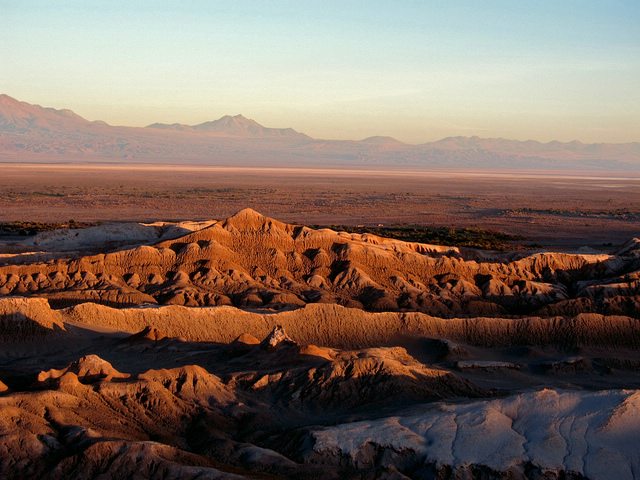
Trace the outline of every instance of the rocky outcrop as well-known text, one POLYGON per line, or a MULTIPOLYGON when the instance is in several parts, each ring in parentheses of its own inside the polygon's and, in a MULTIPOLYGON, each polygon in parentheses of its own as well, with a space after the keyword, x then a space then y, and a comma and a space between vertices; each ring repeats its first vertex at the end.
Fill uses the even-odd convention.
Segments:
POLYGON ((270 350, 274 350, 279 347, 284 346, 295 346, 296 342, 288 336, 284 328, 280 325, 276 325, 266 338, 259 344, 263 349, 270 350))

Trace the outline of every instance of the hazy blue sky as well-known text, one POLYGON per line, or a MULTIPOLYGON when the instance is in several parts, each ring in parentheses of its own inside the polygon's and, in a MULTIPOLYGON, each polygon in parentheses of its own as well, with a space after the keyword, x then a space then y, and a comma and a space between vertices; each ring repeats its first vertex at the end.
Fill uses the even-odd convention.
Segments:
POLYGON ((391 135, 406 141, 421 142, 453 135, 473 135, 545 140, 622 141, 640 140, 640 0, 581 0, 303 1, 180 1, 0 0, 0 91, 32 103, 71 109, 91 120, 102 119, 112 124, 143 125, 156 121, 196 123, 239 112, 268 126, 293 127, 318 138, 360 138, 372 135, 391 135))

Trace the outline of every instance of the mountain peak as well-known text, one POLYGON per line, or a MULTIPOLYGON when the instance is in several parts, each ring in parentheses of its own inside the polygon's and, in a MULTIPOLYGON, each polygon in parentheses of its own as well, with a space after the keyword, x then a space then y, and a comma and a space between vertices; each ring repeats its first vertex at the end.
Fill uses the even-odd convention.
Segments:
POLYGON ((269 231, 273 233, 276 231, 284 232, 290 230, 290 226, 289 225, 264 215, 250 208, 245 208, 224 220, 221 224, 223 228, 232 229, 243 231, 253 231, 258 230, 269 231))
POLYGON ((228 218, 237 218, 237 219, 241 218, 246 219, 244 218, 253 219, 259 219, 261 220, 267 218, 257 211, 251 208, 247 207, 240 210, 230 217, 228 218))
POLYGON ((228 115, 228 114, 223 116, 216 120, 207 123, 225 121, 235 120, 236 121, 241 121, 257 123, 253 120, 248 118, 241 114, 232 115, 228 115))
POLYGON ((360 142, 375 145, 404 145, 404 143, 391 136, 371 136, 362 140, 360 142))
POLYGON ((236 225, 249 226, 263 225, 271 219, 254 210, 250 208, 244 208, 226 219, 225 222, 236 225))
POLYGON ((307 136, 290 128, 273 128, 265 127, 254 120, 246 117, 240 113, 235 115, 225 115, 216 120, 204 122, 193 126, 181 124, 171 124, 155 123, 148 126, 147 128, 165 129, 201 132, 219 136, 245 138, 308 138, 307 136))
POLYGON ((20 102, 14 98, 9 96, 9 95, 4 94, 0 94, 0 104, 3 105, 16 105, 20 104, 20 102))
POLYGON ((58 109, 31 104, 24 102, 18 100, 5 94, 0 94, 0 131, 17 132, 24 132, 33 129, 37 129, 53 131, 63 130, 70 127, 76 127, 80 125, 86 125, 90 123, 85 119, 68 109, 58 109))
POLYGON ((236 115, 226 115, 216 120, 202 123, 194 126, 193 128, 197 130, 212 131, 225 131, 229 133, 238 134, 242 135, 259 133, 266 128, 255 121, 247 118, 240 114, 236 115))

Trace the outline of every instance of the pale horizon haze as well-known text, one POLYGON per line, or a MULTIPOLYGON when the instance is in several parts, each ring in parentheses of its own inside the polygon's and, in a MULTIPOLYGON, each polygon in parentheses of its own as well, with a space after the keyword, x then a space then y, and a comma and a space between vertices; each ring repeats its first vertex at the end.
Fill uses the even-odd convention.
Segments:
POLYGON ((245 1, 229 2, 207 1, 0 1, 0 92, 30 103, 69 109, 90 120, 103 120, 114 125, 142 126, 155 122, 196 124, 238 112, 270 127, 290 127, 317 138, 359 139, 375 135, 388 135, 409 143, 421 143, 449 136, 476 136, 546 141, 621 142, 640 141, 640 3, 636 0, 488 1, 245 1))

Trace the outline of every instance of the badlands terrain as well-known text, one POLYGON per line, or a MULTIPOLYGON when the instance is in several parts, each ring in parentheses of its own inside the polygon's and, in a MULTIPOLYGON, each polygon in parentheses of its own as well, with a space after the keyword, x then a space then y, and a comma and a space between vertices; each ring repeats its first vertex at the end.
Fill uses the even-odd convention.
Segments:
MULTIPOLYGON (((497 250, 389 239, 358 228, 320 228, 281 221, 247 208, 220 220, 76 225, 83 227, 2 236, 0 248, 0 478, 153 478, 176 479, 234 478, 377 479, 635 479, 640 475, 640 240, 628 234, 638 227, 628 202, 624 218, 580 217, 622 226, 616 234, 602 233, 597 245, 578 249, 575 238, 560 251, 531 244, 525 228, 497 250)), ((535 211, 506 207, 513 215, 536 216, 535 211)), ((538 215, 555 215, 541 207, 538 215)))

